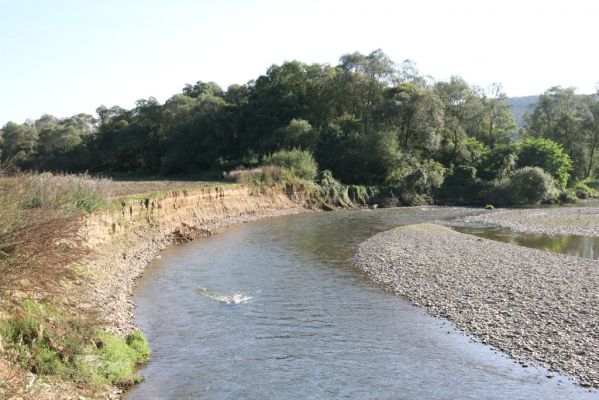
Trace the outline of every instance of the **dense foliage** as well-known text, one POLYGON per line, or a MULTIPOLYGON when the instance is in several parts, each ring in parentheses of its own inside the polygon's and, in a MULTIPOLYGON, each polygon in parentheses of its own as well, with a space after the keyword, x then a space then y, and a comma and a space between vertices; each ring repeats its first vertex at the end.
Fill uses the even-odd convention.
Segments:
POLYGON ((525 116, 525 126, 518 135, 512 113, 499 84, 485 91, 454 76, 448 81, 435 81, 420 74, 409 60, 397 65, 379 49, 367 55, 355 53, 342 56, 337 66, 288 62, 270 67, 265 74, 243 85, 232 85, 225 90, 214 83, 200 81, 185 88, 161 104, 153 98, 139 100, 133 109, 99 107, 95 116, 80 114, 62 120, 45 114, 37 120, 20 124, 9 122, 0 130, 0 158, 14 159, 21 168, 78 172, 87 171, 108 174, 194 174, 200 171, 229 171, 271 165, 289 169, 291 160, 303 165, 297 171, 302 178, 314 180, 316 165, 344 183, 385 188, 388 192, 419 201, 433 197, 449 202, 486 202, 485 195, 493 182, 508 178, 518 167, 537 166, 546 169, 561 188, 594 175, 597 165, 595 152, 599 138, 599 97, 576 95, 572 89, 553 88, 540 97, 536 107, 525 116), (537 139, 528 139, 520 146, 512 144, 516 137, 537 139), (295 159, 310 154, 311 161, 295 159))

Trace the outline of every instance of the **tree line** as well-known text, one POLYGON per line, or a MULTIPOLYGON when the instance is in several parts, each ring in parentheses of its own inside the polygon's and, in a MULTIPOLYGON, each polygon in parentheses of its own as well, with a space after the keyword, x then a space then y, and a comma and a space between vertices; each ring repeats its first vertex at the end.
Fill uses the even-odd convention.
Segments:
MULTIPOLYGON (((550 175, 555 188, 560 190, 596 175, 598 167, 599 117, 599 96, 580 95, 570 88, 553 87, 541 95, 538 104, 526 115, 524 127, 518 132, 501 86, 496 84, 485 90, 469 84, 457 75, 446 81, 436 81, 420 73, 410 61, 397 64, 379 49, 367 55, 355 53, 343 55, 336 66, 304 63, 296 61, 271 66, 264 75, 243 85, 231 85, 225 90, 213 82, 199 82, 185 87, 162 104, 153 98, 139 100, 133 109, 99 106, 95 115, 81 114, 61 119, 48 115, 21 124, 9 122, 0 129, 0 156, 3 160, 12 159, 23 169, 75 172, 87 171, 108 174, 193 174, 199 171, 227 171, 239 168, 252 168, 262 164, 277 152, 299 150, 313 158, 321 171, 327 170, 344 183, 395 188, 397 192, 469 202, 484 201, 494 190, 505 189, 516 170, 526 167, 540 168, 550 175)), ((527 171, 540 182, 544 180, 535 172, 527 171)))

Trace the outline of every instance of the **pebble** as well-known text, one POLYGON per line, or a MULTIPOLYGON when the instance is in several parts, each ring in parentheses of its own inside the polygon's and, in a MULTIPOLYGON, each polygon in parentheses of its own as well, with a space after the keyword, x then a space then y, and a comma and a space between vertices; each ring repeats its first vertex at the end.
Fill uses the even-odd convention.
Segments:
POLYGON ((360 245, 354 258, 355 264, 377 283, 381 283, 391 291, 405 297, 415 305, 424 307, 431 315, 449 319, 461 330, 511 356, 525 367, 531 364, 542 365, 575 377, 582 386, 599 387, 599 286, 599 261, 557 254, 479 238, 436 225, 423 224, 402 227, 376 235, 360 245))

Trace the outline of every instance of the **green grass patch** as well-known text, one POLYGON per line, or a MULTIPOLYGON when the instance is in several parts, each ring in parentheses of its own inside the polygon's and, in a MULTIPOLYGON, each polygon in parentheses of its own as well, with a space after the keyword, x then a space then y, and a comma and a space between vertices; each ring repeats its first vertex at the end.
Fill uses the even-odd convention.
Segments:
POLYGON ((53 306, 26 299, 11 316, 2 321, 0 328, 7 356, 36 374, 58 375, 65 379, 99 386, 109 384, 126 387, 142 380, 136 371, 139 364, 148 360, 150 352, 146 338, 140 331, 134 331, 125 337, 98 331, 94 326, 85 326, 80 320, 66 315, 53 306))

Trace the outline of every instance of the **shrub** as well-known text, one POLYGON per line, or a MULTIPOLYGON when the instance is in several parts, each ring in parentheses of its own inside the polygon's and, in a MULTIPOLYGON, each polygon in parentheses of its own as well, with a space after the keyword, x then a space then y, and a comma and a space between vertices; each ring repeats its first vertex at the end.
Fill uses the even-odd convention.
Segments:
POLYGON ((485 154, 480 167, 477 172, 479 177, 485 180, 503 179, 509 177, 514 170, 516 165, 516 161, 517 157, 516 152, 516 147, 513 145, 507 145, 503 144, 496 146, 490 151, 485 154))
POLYGON ((597 197, 598 194, 596 190, 590 187, 586 184, 583 182, 578 182, 574 185, 573 189, 575 193, 577 198, 582 199, 586 199, 594 197, 597 197))
POLYGON ((294 149, 292 150, 281 150, 264 157, 263 164, 275 166, 286 169, 299 178, 311 181, 316 178, 318 170, 318 166, 312 154, 308 151, 294 149))
POLYGON ((565 204, 570 203, 575 203, 578 199, 577 195, 574 189, 572 189, 566 188, 568 189, 564 189, 559 192, 558 199, 559 203, 565 204))
POLYGON ((556 199, 558 194, 553 179, 549 174, 538 167, 525 167, 515 171, 506 183, 499 186, 505 191, 502 196, 511 204, 535 204, 552 201, 556 199))
POLYGON ((349 187, 341 183, 335 179, 330 171, 326 170, 320 173, 313 193, 318 203, 325 208, 330 208, 338 206, 347 208, 354 205, 349 196, 349 187))
POLYGON ((593 178, 588 178, 582 181, 580 181, 590 188, 599 191, 599 179, 593 178))
POLYGON ((437 189, 443 184, 445 175, 445 168, 438 162, 431 160, 418 161, 412 158, 408 158, 404 157, 401 162, 387 177, 386 181, 387 185, 398 188, 402 191, 412 192, 418 194, 430 194, 437 189))
POLYGON ((552 176, 555 180, 557 185, 561 188, 565 187, 570 177, 570 172, 572 169, 572 163, 570 158, 565 152, 561 145, 549 139, 537 138, 527 138, 521 143, 518 155, 518 167, 537 167, 541 168, 552 176))
POLYGON ((283 186, 294 183, 299 179, 289 171, 277 166, 271 165, 252 169, 238 169, 225 174, 225 179, 238 183, 257 188, 262 189, 270 188, 279 185, 283 186))
POLYGON ((483 200, 481 192, 482 188, 482 184, 481 180, 477 178, 477 169, 471 166, 465 165, 454 165, 448 170, 443 183, 437 193, 438 198, 442 199, 447 202, 454 204, 468 204, 479 203, 483 200))

